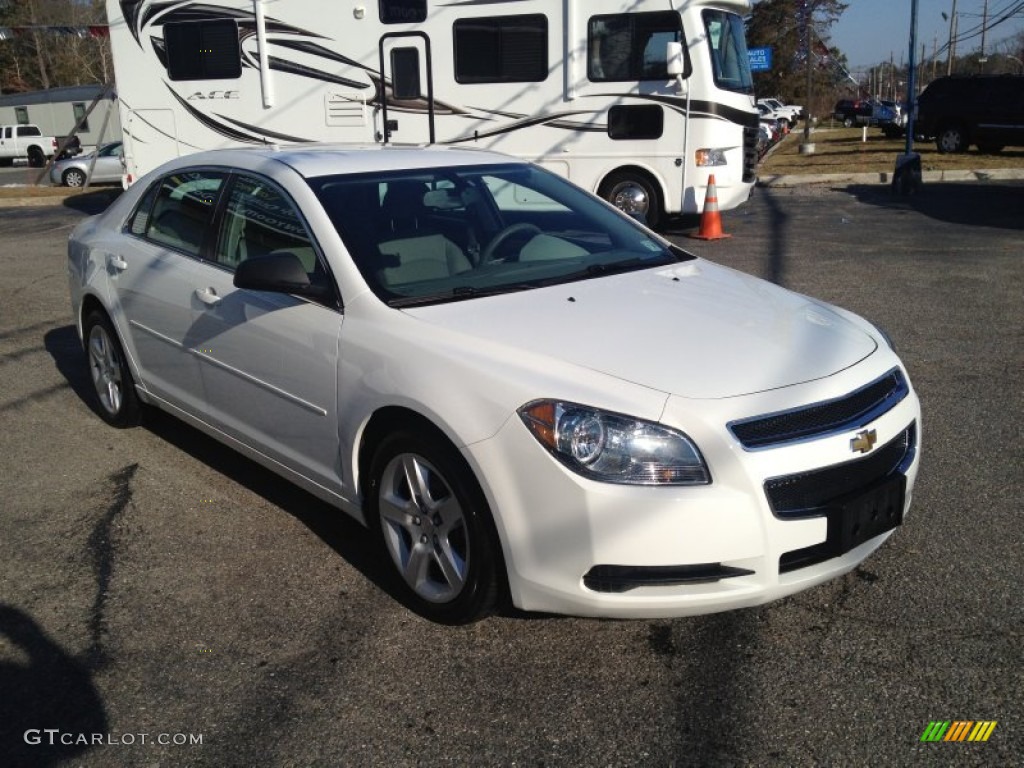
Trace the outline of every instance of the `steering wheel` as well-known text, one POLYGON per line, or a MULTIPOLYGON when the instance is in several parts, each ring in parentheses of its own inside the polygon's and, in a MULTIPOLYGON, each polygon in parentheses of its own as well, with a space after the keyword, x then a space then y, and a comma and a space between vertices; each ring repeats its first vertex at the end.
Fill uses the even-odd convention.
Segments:
POLYGON ((515 234, 526 232, 536 235, 541 233, 541 229, 532 223, 524 222, 514 224, 510 225, 499 231, 484 248, 481 258, 481 263, 485 264, 491 262, 494 254, 503 243, 515 234))

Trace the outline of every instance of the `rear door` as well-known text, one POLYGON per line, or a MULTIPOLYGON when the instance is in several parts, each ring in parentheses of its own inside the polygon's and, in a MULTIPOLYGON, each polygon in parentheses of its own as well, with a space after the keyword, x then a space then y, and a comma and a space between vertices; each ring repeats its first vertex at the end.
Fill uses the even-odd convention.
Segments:
POLYGON ((217 171, 193 170, 172 174, 154 183, 125 228, 131 246, 107 255, 107 267, 116 307, 115 318, 120 322, 119 335, 128 342, 129 352, 134 357, 146 388, 163 399, 192 413, 200 413, 205 405, 198 365, 193 350, 195 343, 191 333, 195 305, 200 302, 195 290, 201 255, 210 231, 218 193, 225 180, 225 173, 217 171))

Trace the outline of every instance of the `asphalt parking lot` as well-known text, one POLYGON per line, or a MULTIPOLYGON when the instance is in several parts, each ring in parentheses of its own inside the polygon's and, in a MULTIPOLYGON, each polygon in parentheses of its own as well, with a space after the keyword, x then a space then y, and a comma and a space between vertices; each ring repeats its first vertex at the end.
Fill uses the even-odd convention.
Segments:
POLYGON ((902 529, 866 563, 843 579, 758 609, 681 620, 599 621, 508 612, 468 627, 452 628, 425 622, 399 603, 369 537, 357 524, 177 421, 158 416, 131 432, 109 429, 92 411, 84 359, 74 332, 67 297, 64 243, 72 227, 106 198, 80 197, 56 206, 0 209, 0 751, 0 765, 150 766, 363 765, 434 766, 1019 765, 1024 757, 1024 612, 1020 586, 1024 484, 1020 446, 1024 360, 1024 186, 974 183, 928 186, 912 199, 891 198, 886 187, 763 189, 743 208, 722 215, 730 239, 705 243, 673 234, 683 248, 856 311, 889 330, 923 403, 923 462, 913 507, 902 529), (985 743, 921 743, 921 734, 933 720, 997 721, 985 743))

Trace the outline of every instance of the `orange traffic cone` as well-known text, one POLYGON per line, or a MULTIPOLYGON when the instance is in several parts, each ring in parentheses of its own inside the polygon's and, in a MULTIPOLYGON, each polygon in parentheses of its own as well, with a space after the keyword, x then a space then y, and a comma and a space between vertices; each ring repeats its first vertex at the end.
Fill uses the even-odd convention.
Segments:
POLYGON ((691 233, 690 237, 706 240, 713 240, 732 237, 722 231, 721 220, 718 204, 715 176, 711 174, 708 180, 704 210, 701 217, 699 229, 696 234, 691 233))

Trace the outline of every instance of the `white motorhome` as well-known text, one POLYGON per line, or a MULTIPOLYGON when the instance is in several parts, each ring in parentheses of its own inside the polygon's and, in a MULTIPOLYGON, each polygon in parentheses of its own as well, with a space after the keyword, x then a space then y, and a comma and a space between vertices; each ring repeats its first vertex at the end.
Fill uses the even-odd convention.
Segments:
POLYGON ((107 0, 122 125, 127 184, 168 159, 199 150, 245 144, 286 144, 306 142, 440 144, 484 147, 538 162, 654 225, 667 214, 701 212, 709 176, 714 173, 720 209, 727 210, 747 200, 755 180, 758 121, 741 17, 751 9, 747 0, 241 0, 107 0))

